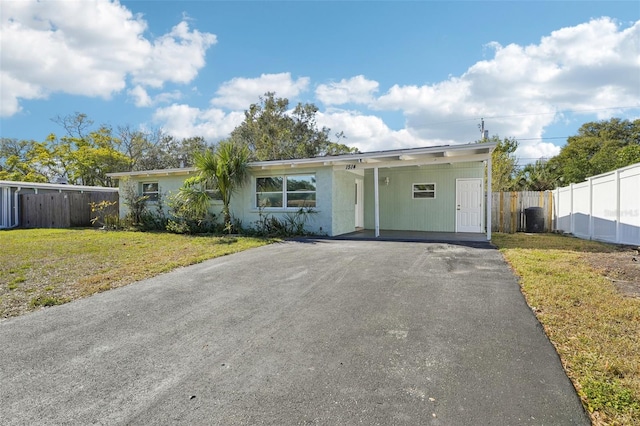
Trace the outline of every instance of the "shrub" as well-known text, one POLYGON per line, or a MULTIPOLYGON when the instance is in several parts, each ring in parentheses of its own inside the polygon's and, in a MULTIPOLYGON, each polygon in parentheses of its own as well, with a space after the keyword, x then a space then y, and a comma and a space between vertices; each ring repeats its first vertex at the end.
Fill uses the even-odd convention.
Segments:
POLYGON ((41 296, 43 295, 30 299, 30 307, 36 307, 40 306, 42 307, 53 306, 63 304, 68 300, 64 299, 51 296, 41 296))
POLYGON ((193 184, 185 184, 178 193, 170 197, 168 202, 170 218, 167 222, 165 229, 171 232, 181 234, 188 234, 211 233, 221 232, 221 226, 218 224, 216 216, 210 210, 211 199, 207 192, 193 184))
POLYGON ((91 211, 94 216, 91 220, 92 225, 98 225, 105 229, 118 229, 120 226, 119 213, 116 208, 117 204, 117 201, 109 201, 105 200, 98 203, 92 202, 90 203, 91 211))
POLYGON ((311 234, 305 230, 305 226, 310 219, 318 212, 312 208, 306 208, 302 207, 295 212, 287 213, 280 219, 269 213, 265 213, 261 207, 259 211, 259 218, 254 228, 247 230, 248 233, 267 237, 288 237, 308 235, 311 234))

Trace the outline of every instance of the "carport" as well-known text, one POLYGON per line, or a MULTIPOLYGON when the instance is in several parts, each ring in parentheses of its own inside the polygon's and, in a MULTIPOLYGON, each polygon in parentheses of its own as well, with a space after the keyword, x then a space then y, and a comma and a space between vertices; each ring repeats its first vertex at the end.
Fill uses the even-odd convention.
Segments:
MULTIPOLYGON (((486 239, 491 240, 491 196, 492 187, 491 177, 492 169, 491 156, 496 143, 477 143, 473 144, 381 151, 351 156, 347 159, 324 163, 333 165, 335 169, 341 167, 356 175, 355 229, 372 231, 375 238, 380 238, 382 229, 388 236, 390 231, 409 233, 415 238, 424 237, 421 232, 436 232, 442 234, 472 234, 486 233, 486 239)), ((359 235, 370 236, 369 231, 359 235)))

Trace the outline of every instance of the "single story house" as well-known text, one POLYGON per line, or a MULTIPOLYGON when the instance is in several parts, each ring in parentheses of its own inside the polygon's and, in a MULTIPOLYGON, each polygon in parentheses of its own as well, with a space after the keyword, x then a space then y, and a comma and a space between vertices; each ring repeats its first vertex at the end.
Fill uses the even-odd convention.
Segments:
MULTIPOLYGON (((491 190, 491 154, 496 144, 486 143, 416 148, 298 159, 251 162, 249 166, 250 176, 245 185, 231 198, 231 214, 245 225, 256 223, 263 212, 278 216, 297 211, 301 206, 311 207, 316 211, 306 229, 313 233, 334 236, 353 232, 360 229, 370 229, 377 238, 382 230, 484 233, 491 239, 491 197, 485 197, 491 190), (485 182, 486 171, 489 177, 485 182)), ((126 179, 133 183, 141 194, 149 195, 151 200, 177 192, 187 178, 198 173, 194 167, 173 169, 111 173, 110 178, 119 179, 121 190, 126 179)), ((120 208, 121 218, 127 213, 121 191, 120 208)), ((214 209, 220 207, 222 203, 214 201, 214 209)))
MULTIPOLYGON (((0 229, 7 229, 25 225, 21 221, 25 216, 23 207, 21 203, 22 196, 32 194, 69 193, 79 194, 92 193, 114 193, 119 190, 115 188, 77 185, 12 181, 0 180, 0 229)), ((37 212, 46 215, 54 212, 37 212)), ((49 207, 60 203, 53 203, 44 207, 49 207)))

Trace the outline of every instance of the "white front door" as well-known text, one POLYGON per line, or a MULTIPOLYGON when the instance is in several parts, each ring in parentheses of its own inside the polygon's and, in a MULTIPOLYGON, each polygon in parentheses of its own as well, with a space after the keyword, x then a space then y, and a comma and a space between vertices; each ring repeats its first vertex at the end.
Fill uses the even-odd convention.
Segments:
POLYGON ((466 232, 479 233, 483 232, 483 178, 471 179, 456 179, 456 232, 466 232))
POLYGON ((364 227, 364 214, 363 191, 363 179, 356 179, 355 182, 355 227, 360 228, 364 227))

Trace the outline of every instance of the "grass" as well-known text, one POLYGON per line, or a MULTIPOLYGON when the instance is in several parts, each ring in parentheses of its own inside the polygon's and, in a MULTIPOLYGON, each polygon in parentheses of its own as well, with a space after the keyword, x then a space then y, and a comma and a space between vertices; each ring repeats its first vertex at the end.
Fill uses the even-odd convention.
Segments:
POLYGON ((560 356, 565 369, 595 425, 640 425, 640 298, 625 297, 616 290, 612 283, 593 269, 585 259, 584 253, 608 253, 617 250, 617 246, 552 234, 494 234, 493 243, 498 247, 519 277, 522 290, 528 303, 534 311, 560 356))
POLYGON ((0 318, 16 316, 32 310, 63 303, 121 286, 171 270, 177 267, 190 265, 209 259, 267 244, 268 240, 244 237, 187 236, 165 233, 119 232, 90 229, 30 229, 26 230, 10 230, 0 232, 0 242, 3 252, 0 262, 0 318))

